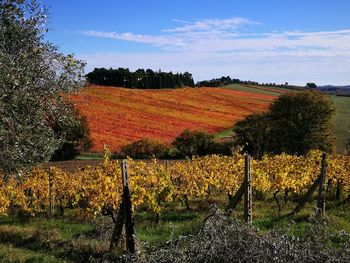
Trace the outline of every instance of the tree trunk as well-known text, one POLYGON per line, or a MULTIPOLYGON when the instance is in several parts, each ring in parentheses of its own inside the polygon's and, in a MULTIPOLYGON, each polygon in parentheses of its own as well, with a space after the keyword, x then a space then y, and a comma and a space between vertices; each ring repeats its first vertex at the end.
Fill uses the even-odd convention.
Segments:
POLYGON ((273 196, 277 204, 278 208, 278 212, 281 212, 281 206, 278 200, 277 195, 279 191, 277 191, 273 193, 273 196))

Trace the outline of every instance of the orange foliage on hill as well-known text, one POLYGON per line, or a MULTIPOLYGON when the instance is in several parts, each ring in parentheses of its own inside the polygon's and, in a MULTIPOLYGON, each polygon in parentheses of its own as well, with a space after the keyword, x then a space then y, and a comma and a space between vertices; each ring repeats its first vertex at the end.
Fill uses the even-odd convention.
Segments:
POLYGON ((104 144, 108 145, 113 152, 119 150, 122 146, 142 138, 152 138, 169 145, 173 139, 185 129, 196 130, 205 130, 212 134, 230 127, 236 122, 251 113, 265 111, 274 97, 270 96, 227 89, 213 88, 194 88, 147 90, 131 89, 97 86, 89 86, 80 91, 77 95, 72 96, 73 101, 78 109, 86 116, 90 126, 92 139, 94 144, 92 151, 103 151, 104 144))

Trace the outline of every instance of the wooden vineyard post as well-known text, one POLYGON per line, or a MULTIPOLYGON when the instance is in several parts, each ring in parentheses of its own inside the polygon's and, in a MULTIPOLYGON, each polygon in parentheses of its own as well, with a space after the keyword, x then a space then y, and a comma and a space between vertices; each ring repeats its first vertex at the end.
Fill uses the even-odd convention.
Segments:
POLYGON ((326 153, 323 153, 322 157, 321 170, 320 177, 320 181, 318 193, 317 208, 317 215, 325 215, 325 203, 324 190, 324 186, 326 174, 327 165, 326 160, 326 153))
POLYGON ((125 227, 126 241, 126 250, 132 254, 136 254, 136 240, 134 219, 132 210, 131 193, 130 195, 129 180, 128 167, 127 160, 123 160, 121 164, 123 189, 122 200, 118 212, 113 232, 110 247, 110 252, 115 246, 116 248, 120 247, 122 233, 123 227, 125 227))
POLYGON ((245 169, 244 188, 244 217, 245 221, 247 224, 251 224, 252 222, 252 191, 251 182, 250 163, 250 156, 247 154, 245 154, 245 169))
POLYGON ((342 181, 337 181, 337 184, 335 197, 338 202, 340 200, 341 192, 342 185, 342 181))
POLYGON ((311 186, 309 189, 301 199, 296 208, 289 214, 292 215, 300 212, 301 210, 310 199, 312 195, 319 186, 318 198, 317 205, 318 212, 321 208, 321 210, 324 215, 325 211, 325 206, 324 195, 323 191, 325 178, 326 174, 326 153, 323 153, 322 155, 321 172, 319 176, 311 186))
POLYGON ((125 206, 124 207, 125 219, 124 217, 125 222, 126 238, 126 242, 127 248, 130 253, 135 254, 136 252, 136 243, 135 228, 134 219, 132 211, 132 207, 130 191, 129 184, 129 178, 127 160, 123 160, 121 166, 122 164, 122 172, 123 194, 123 201, 125 206))
POLYGON ((169 161, 165 161, 165 170, 167 173, 169 165, 169 161))
POLYGON ((243 182, 240 187, 230 201, 229 205, 227 206, 226 211, 228 216, 230 215, 233 209, 235 209, 235 208, 241 199, 242 195, 243 196, 245 189, 244 185, 245 183, 243 182))
POLYGON ((229 204, 226 208, 227 215, 230 216, 232 212, 235 208, 241 199, 244 194, 244 213, 246 221, 253 221, 252 220, 252 194, 251 187, 250 166, 250 156, 246 154, 245 157, 245 171, 244 180, 240 187, 235 194, 230 200, 229 204), (248 220, 248 216, 249 217, 251 218, 248 220))
POLYGON ((48 177, 49 181, 49 216, 52 217, 53 213, 53 180, 51 171, 50 170, 48 174, 49 178, 48 177))

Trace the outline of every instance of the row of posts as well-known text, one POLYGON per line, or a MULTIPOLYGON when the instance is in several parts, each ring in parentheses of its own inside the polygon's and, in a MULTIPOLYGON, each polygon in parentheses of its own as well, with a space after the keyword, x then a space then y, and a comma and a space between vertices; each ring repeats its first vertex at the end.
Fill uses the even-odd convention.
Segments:
MULTIPOLYGON (((117 220, 114 231, 112 240, 111 241, 111 249, 120 241, 123 227, 125 227, 126 241, 126 247, 129 253, 136 254, 136 241, 134 219, 132 211, 132 207, 129 183, 129 178, 127 160, 123 160, 121 164, 123 189, 122 202, 118 211, 117 220)), ((245 162, 244 179, 243 183, 233 199, 230 203, 232 210, 234 208, 244 194, 244 219, 247 224, 251 224, 253 216, 252 206, 253 204, 252 197, 251 168, 250 163, 251 157, 247 154, 245 154, 245 162)), ((322 156, 321 171, 320 175, 301 200, 301 201, 293 211, 291 214, 299 212, 310 198, 313 192, 319 187, 318 194, 317 209, 318 207, 318 214, 325 214, 324 184, 326 173, 326 155, 324 152, 322 156)), ((50 205, 51 203, 51 197, 50 199, 50 205)), ((50 184, 51 186, 51 179, 50 184)))
MULTIPOLYGON (((231 199, 229 204, 226 209, 228 216, 233 211, 243 196, 244 196, 244 219, 246 223, 251 224, 253 215, 252 206, 252 184, 250 161, 251 157, 247 154, 245 154, 245 169, 244 180, 241 186, 236 193, 231 199)), ((322 156, 321 167, 321 171, 318 177, 301 199, 293 211, 289 215, 298 214, 308 201, 310 201, 311 197, 318 187, 317 210, 316 216, 325 216, 325 204, 324 187, 327 168, 326 153, 323 153, 322 156)))

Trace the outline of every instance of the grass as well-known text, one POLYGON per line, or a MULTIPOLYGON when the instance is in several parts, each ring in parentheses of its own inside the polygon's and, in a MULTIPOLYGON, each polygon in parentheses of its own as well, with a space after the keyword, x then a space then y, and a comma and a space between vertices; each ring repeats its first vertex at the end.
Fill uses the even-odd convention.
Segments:
POLYGON ((257 87, 253 86, 243 86, 239 84, 233 84, 231 85, 226 86, 223 88, 237 90, 241 91, 254 93, 257 94, 268 95, 273 96, 277 96, 281 95, 281 92, 291 92, 295 90, 292 90, 278 87, 268 86, 257 87), (271 91, 274 90, 276 91, 271 91), (265 89, 266 87, 266 91, 265 89))
POLYGON ((219 133, 214 134, 214 138, 216 139, 220 139, 232 136, 233 128, 229 128, 227 129, 226 129, 219 133))
POLYGON ((87 152, 86 153, 82 153, 75 157, 76 160, 102 160, 104 159, 104 155, 103 153, 87 152))
POLYGON ((137 232, 139 240, 146 243, 151 246, 160 246, 164 245, 167 241, 180 236, 191 234, 195 233, 197 231, 201 221, 201 215, 195 212, 168 212, 162 216, 160 223, 155 223, 155 219, 146 212, 136 215, 137 232))
POLYGON ((12 263, 10 262, 23 263, 50 263, 67 262, 67 261, 56 257, 51 255, 47 255, 46 253, 34 252, 28 249, 17 248, 12 246, 13 245, 8 245, 0 244, 0 262, 5 262, 12 263))
POLYGON ((333 97, 331 97, 334 103, 336 109, 335 124, 336 145, 338 153, 339 152, 344 152, 345 148, 346 148, 346 144, 350 142, 350 97, 331 96, 333 97))
POLYGON ((9 225, 8 226, 18 227, 19 229, 23 228, 35 230, 41 230, 43 231, 48 230, 55 229, 59 232, 61 237, 66 240, 70 239, 76 235, 83 233, 87 233, 87 232, 91 231, 91 226, 87 224, 80 223, 68 218, 62 219, 61 218, 49 219, 45 218, 45 219, 39 217, 24 221, 19 219, 18 217, 0 217, 0 225, 3 226, 9 225))
POLYGON ((50 219, 42 217, 30 218, 25 220, 21 220, 16 216, 9 216, 7 217, 0 217, 0 262, 72 262, 76 262, 77 258, 85 244, 80 244, 75 241, 82 234, 87 234, 91 232, 92 228, 90 224, 82 223, 77 222, 71 218, 60 219, 58 218, 50 219))

